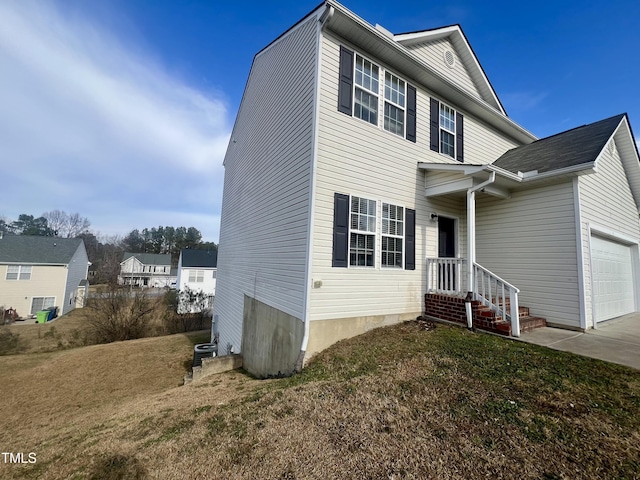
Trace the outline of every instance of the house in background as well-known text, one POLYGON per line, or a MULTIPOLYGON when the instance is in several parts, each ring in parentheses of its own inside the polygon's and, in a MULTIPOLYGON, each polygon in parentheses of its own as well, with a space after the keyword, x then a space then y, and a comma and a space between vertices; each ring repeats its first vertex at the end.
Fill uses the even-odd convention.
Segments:
POLYGON ((171 268, 171 254, 165 254, 135 253, 125 252, 121 264, 121 270, 118 280, 119 284, 132 286, 158 288, 170 287, 176 280, 177 270, 171 268))
MULTIPOLYGON (((177 288, 182 293, 188 290, 194 293, 202 292, 205 295, 203 308, 211 308, 215 294, 217 270, 217 251, 190 249, 182 249, 179 258, 177 276, 177 288)), ((182 299, 181 295, 181 301, 178 307, 178 313, 186 313, 193 310, 194 305, 186 306, 182 299)))
POLYGON ((83 240, 40 236, 4 235, 0 234, 0 307, 15 309, 21 318, 26 318, 41 310, 56 306, 59 307, 60 314, 66 314, 75 308, 84 306, 88 287, 87 275, 89 263, 83 240))
POLYGON ((310 356, 341 339, 423 314, 508 335, 546 324, 576 330, 595 329, 600 321, 640 310, 639 244, 640 164, 627 114, 622 114, 540 140, 509 118, 459 25, 402 34, 371 25, 333 0, 322 4, 255 55, 224 161, 225 170, 213 335, 219 335, 219 354, 242 352, 244 368, 256 376, 287 374, 299 369, 310 356))

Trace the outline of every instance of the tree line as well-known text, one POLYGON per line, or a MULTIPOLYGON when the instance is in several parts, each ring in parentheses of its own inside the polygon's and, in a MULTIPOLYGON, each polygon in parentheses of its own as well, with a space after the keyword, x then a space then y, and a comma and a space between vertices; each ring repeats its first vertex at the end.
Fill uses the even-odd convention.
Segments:
POLYGON ((217 245, 213 242, 203 242, 201 233, 196 227, 182 227, 162 226, 132 230, 123 237, 118 235, 108 236, 92 232, 90 220, 76 212, 71 214, 57 209, 37 217, 22 213, 15 222, 5 218, 0 218, 0 230, 3 234, 24 235, 55 236, 67 238, 83 238, 93 274, 91 283, 108 283, 115 282, 120 271, 120 265, 124 252, 143 253, 170 254, 172 258, 172 266, 176 268, 180 251, 185 248, 217 250, 217 245))

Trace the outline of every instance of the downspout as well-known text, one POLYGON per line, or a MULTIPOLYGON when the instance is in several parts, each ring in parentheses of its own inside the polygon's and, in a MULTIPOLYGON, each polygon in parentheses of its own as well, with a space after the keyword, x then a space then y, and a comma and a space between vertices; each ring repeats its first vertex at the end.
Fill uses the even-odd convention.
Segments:
POLYGON ((335 10, 333 6, 328 6, 318 19, 317 54, 318 56, 316 66, 316 79, 314 107, 313 148, 311 161, 310 182, 311 180, 309 207, 309 222, 307 248, 307 262, 305 276, 306 287, 303 311, 304 331, 299 358, 296 367, 297 372, 302 369, 308 345, 310 326, 310 317, 309 313, 312 284, 312 258, 313 238, 314 216, 315 203, 314 199, 316 188, 316 169, 318 145, 319 103, 319 95, 321 78, 321 63, 322 31, 326 23, 333 15, 335 10))
POLYGON ((476 241, 475 228, 476 224, 475 213, 475 191, 482 190, 487 186, 495 182, 496 174, 493 170, 489 179, 476 186, 472 187, 467 190, 467 234, 468 238, 467 242, 468 254, 467 279, 468 294, 465 300, 465 304, 467 320, 467 326, 470 330, 473 326, 473 316, 471 303, 474 298, 474 266, 476 258, 476 241))

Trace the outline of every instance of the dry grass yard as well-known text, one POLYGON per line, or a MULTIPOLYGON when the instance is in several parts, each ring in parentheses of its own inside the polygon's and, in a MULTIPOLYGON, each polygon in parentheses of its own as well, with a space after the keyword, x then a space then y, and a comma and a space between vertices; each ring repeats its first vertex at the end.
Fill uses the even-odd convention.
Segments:
POLYGON ((203 382, 179 387, 190 361, 194 344, 207 340, 207 333, 175 335, 58 351, 0 357, 0 388, 3 392, 0 443, 3 452, 35 452, 36 464, 0 464, 0 478, 105 479, 347 479, 640 479, 640 371, 444 325, 427 331, 414 322, 374 331, 338 344, 316 357, 302 374, 286 379, 259 381, 237 371, 206 378, 203 382))

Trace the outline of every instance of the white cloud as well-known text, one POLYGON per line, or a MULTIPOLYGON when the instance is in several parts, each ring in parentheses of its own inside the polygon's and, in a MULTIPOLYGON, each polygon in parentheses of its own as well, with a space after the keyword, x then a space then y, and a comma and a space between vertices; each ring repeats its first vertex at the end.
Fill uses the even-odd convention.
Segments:
POLYGON ((223 175, 222 162, 230 132, 226 107, 220 93, 201 93, 170 74, 162 66, 118 41, 115 37, 87 19, 65 16, 51 3, 25 0, 0 2, 0 127, 0 175, 3 179, 4 194, 0 204, 0 213, 14 219, 20 213, 38 214, 55 208, 79 212, 90 219, 97 230, 110 231, 120 225, 142 228, 160 225, 195 226, 210 240, 217 239, 223 175))

